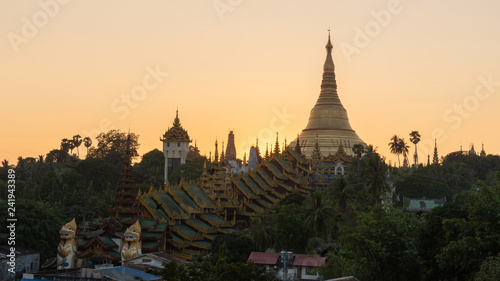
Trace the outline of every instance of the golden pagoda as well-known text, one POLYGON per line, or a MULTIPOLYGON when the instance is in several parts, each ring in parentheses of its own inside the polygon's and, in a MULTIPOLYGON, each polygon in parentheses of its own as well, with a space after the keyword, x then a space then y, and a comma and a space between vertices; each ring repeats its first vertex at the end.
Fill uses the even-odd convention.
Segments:
POLYGON ((347 154, 352 155, 352 149, 353 145, 358 144, 366 145, 351 127, 346 110, 343 106, 338 96, 335 75, 335 68, 332 57, 332 46, 329 34, 328 41, 326 46, 327 54, 324 66, 323 78, 319 97, 315 105, 311 111, 308 124, 297 139, 290 143, 290 147, 295 147, 299 138, 299 144, 306 157, 310 158, 317 142, 322 153, 326 155, 335 153, 342 144, 347 154))

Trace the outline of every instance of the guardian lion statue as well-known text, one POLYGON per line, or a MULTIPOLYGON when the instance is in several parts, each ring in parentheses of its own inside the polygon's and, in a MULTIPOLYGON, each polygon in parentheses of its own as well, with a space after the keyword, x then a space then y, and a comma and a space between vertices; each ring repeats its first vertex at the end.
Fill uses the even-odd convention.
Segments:
POLYGON ((142 255, 142 242, 140 241, 141 233, 141 227, 138 220, 124 232, 124 239, 122 239, 122 247, 120 251, 122 261, 125 260, 142 255))
POLYGON ((58 246, 57 259, 59 265, 57 269, 65 269, 74 268, 76 259, 77 249, 77 241, 75 238, 77 227, 75 219, 64 225, 59 232, 61 240, 58 246))

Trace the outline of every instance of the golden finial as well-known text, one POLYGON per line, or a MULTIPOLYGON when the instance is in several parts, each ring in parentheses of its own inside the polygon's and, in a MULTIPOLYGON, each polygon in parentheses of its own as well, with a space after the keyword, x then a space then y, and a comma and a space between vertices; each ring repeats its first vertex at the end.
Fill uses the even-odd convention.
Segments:
POLYGON ((328 29, 328 41, 326 46, 327 52, 327 57, 324 66, 324 72, 334 72, 334 65, 333 60, 331 54, 333 47, 333 46, 330 39, 330 29, 328 29))

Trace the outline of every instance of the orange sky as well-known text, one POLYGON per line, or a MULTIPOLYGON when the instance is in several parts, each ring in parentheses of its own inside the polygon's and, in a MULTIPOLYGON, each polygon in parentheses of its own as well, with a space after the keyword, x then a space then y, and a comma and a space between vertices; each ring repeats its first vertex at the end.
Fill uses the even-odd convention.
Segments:
POLYGON ((311 1, 215 0, 195 1, 57 0, 23 1, 0 0, 0 32, 4 39, 0 41, 0 111, 4 115, 0 125, 0 160, 7 159, 15 165, 18 156, 35 157, 59 147, 60 140, 78 134, 85 137, 113 128, 139 133, 140 154, 162 146, 159 138, 172 123, 178 107, 180 120, 202 152, 208 155, 216 138, 226 141, 228 130, 235 130, 237 152, 240 158, 258 136, 262 152, 267 142, 274 143, 276 130, 290 142, 307 124, 309 113, 319 94, 328 27, 331 31, 339 96, 348 113, 352 127, 365 142, 376 146, 381 154, 394 161, 387 144, 394 133, 407 139, 411 130, 418 130, 422 136, 420 160, 426 161, 426 153, 432 153, 433 139, 437 137, 440 156, 474 143, 478 151, 483 141, 487 153, 500 154, 499 134, 496 126, 500 120, 497 107, 500 103, 500 22, 498 1, 409 1, 311 1))

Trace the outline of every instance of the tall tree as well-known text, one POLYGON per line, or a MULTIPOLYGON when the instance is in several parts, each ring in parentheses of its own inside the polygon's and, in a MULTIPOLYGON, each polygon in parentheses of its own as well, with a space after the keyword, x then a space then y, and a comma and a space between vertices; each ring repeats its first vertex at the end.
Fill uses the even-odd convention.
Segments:
POLYGON ((87 152, 86 156, 88 156, 89 152, 88 150, 91 145, 92 145, 92 141, 90 137, 85 137, 83 140, 84 144, 87 149, 87 152))
POLYGON ((211 250, 214 255, 217 256, 223 251, 228 251, 224 255, 229 263, 246 263, 250 254, 254 249, 251 236, 245 235, 239 235, 234 233, 230 233, 224 235, 218 236, 214 239, 211 246, 211 250))
POLYGON ((418 165, 418 157, 417 148, 417 144, 420 140, 421 136, 418 131, 413 131, 409 134, 410 136, 410 141, 415 145, 414 162, 415 167, 419 166, 418 165))
POLYGON ((390 152, 398 156, 398 166, 401 168, 399 155, 402 154, 402 148, 401 144, 400 139, 397 135, 395 135, 391 138, 391 142, 388 144, 390 148, 390 152))
POLYGON ((409 146, 404 139, 405 138, 400 138, 399 141, 399 148, 401 151, 401 155, 402 153, 404 158, 404 162, 403 166, 406 167, 408 164, 408 158, 407 160, 409 150, 409 146))
POLYGON ((74 155, 72 152, 75 147, 75 145, 73 141, 74 140, 68 140, 69 150, 70 148, 70 154, 73 155, 74 155))
POLYGON ((372 153, 367 160, 368 160, 367 164, 365 168, 365 173, 367 182, 366 183, 367 190, 370 195, 375 202, 380 204, 382 200, 382 194, 388 190, 388 185, 386 179, 387 167, 383 159, 376 153, 372 153))
POLYGON ((8 160, 6 159, 5 158, 2 162, 2 166, 7 168, 8 166, 9 168, 13 166, 11 165, 10 165, 8 160))
MULTIPOLYGON (((96 149, 93 147, 89 149, 89 156, 95 158, 103 158, 114 157, 117 153, 120 157, 125 153, 127 144, 127 133, 117 130, 113 129, 105 133, 101 133, 95 138, 98 142, 96 149)), ((139 146, 138 140, 139 136, 133 133, 130 133, 130 148, 132 157, 137 157, 138 155, 137 150, 139 146)))
POLYGON ((71 143, 67 138, 63 138, 61 141, 61 150, 66 151, 64 152, 68 153, 70 149, 70 143, 71 143))
POLYGON ((305 221, 307 228, 310 229, 313 237, 319 237, 325 239, 327 236, 327 227, 329 219, 333 218, 334 210, 333 205, 331 201, 324 196, 324 194, 320 192, 316 192, 308 196, 304 202, 304 206, 306 214, 305 221))
POLYGON ((339 177, 341 178, 336 179, 333 184, 333 190, 332 190, 334 194, 333 198, 337 201, 338 207, 341 214, 346 214, 347 210, 347 203, 348 197, 347 193, 348 185, 347 179, 343 177, 339 177))
POLYGON ((281 206, 275 215, 275 250, 279 251, 284 250, 300 253, 305 251, 307 240, 307 234, 304 219, 305 215, 302 207, 294 204, 281 206))
POLYGON ((274 235, 273 231, 274 225, 274 220, 272 215, 260 214, 253 218, 249 228, 256 250, 263 252, 268 248, 272 247, 274 240, 274 235))
POLYGON ((74 136, 73 137, 73 141, 72 139, 73 144, 77 149, 77 154, 79 159, 79 147, 82 143, 82 140, 80 135, 76 135, 74 136))
POLYGON ((161 187, 164 183, 164 178, 163 171, 165 163, 164 153, 157 149, 154 149, 142 155, 141 159, 142 158, 141 162, 134 165, 134 183, 139 184, 144 183, 145 187, 149 188, 152 185, 156 187, 161 187))
POLYGON ((361 158, 361 157, 365 150, 364 146, 361 144, 354 144, 352 148, 353 153, 356 158, 361 158))

